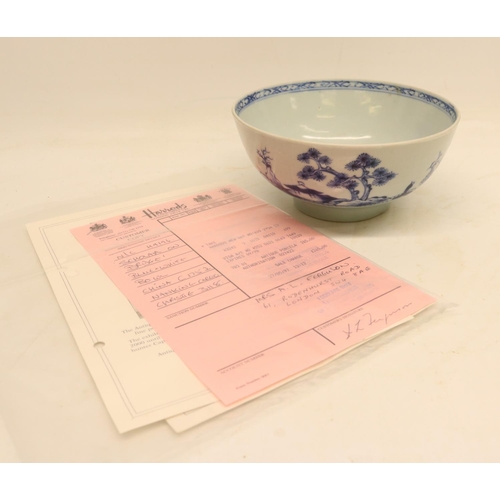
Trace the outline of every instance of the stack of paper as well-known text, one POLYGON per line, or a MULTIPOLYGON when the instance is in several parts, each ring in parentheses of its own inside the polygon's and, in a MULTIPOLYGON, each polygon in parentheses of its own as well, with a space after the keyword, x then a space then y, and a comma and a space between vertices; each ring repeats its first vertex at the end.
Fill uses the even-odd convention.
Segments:
POLYGON ((407 320, 434 302, 433 298, 233 184, 208 189, 175 199, 141 200, 28 225, 30 235, 77 342, 113 420, 121 433, 165 418, 175 431, 182 431, 276 387, 352 349, 376 335, 407 320))

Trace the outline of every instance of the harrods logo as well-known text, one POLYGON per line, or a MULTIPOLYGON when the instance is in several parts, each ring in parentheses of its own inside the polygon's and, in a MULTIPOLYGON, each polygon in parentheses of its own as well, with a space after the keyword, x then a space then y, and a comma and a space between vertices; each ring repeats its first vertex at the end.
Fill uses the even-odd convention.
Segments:
POLYGON ((175 205, 170 207, 153 210, 149 209, 143 210, 143 212, 147 217, 151 218, 155 218, 160 217, 172 212, 183 211, 187 209, 187 205, 180 203, 176 203, 175 205))

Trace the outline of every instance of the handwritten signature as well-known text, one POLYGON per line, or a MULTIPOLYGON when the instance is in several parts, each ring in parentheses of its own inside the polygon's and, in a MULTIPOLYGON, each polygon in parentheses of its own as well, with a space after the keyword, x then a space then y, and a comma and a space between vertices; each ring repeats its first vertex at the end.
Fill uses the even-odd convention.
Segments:
POLYGON ((382 316, 377 317, 373 317, 372 313, 364 313, 358 321, 351 323, 350 321, 347 326, 347 329, 342 331, 346 334, 346 339, 349 339, 351 335, 362 331, 366 328, 379 323, 387 325, 390 318, 397 313, 402 311, 412 305, 412 301, 390 312, 386 313, 382 316))

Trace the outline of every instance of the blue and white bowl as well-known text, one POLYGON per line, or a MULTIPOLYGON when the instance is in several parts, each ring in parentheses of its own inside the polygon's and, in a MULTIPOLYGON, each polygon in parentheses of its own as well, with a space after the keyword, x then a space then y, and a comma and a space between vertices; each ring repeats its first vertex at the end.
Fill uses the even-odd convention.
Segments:
POLYGON ((240 136, 250 159, 263 175, 278 188, 294 197, 297 208, 308 215, 325 220, 346 221, 366 220, 386 211, 391 201, 412 192, 429 178, 440 163, 452 139, 460 118, 459 112, 453 104, 441 97, 423 90, 394 83, 344 80, 322 80, 281 85, 256 91, 238 100, 232 110, 240 136))

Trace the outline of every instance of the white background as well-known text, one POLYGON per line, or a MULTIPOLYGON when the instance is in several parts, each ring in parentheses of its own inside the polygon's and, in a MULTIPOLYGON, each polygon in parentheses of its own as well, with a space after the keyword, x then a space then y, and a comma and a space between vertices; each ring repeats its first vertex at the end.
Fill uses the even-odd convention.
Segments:
POLYGON ((168 461, 172 462, 435 461, 499 461, 500 457, 500 316, 499 139, 500 39, 1 39, 0 44, 0 226, 4 232, 0 240, 0 460, 39 462, 69 461, 114 462, 168 461), (386 268, 442 298, 449 309, 425 324, 352 352, 333 370, 276 392, 178 436, 163 422, 123 435, 116 433, 64 320, 24 228, 24 223, 170 189, 166 180, 173 173, 189 174, 203 166, 250 187, 251 191, 386 268), (247 92, 271 84, 321 78, 379 79, 417 86, 447 97, 461 109, 462 119, 451 147, 432 179, 414 193, 393 203, 388 213, 367 222, 345 224, 316 221, 295 211, 291 199, 268 184, 251 165, 240 142, 230 111, 231 103, 247 92))

